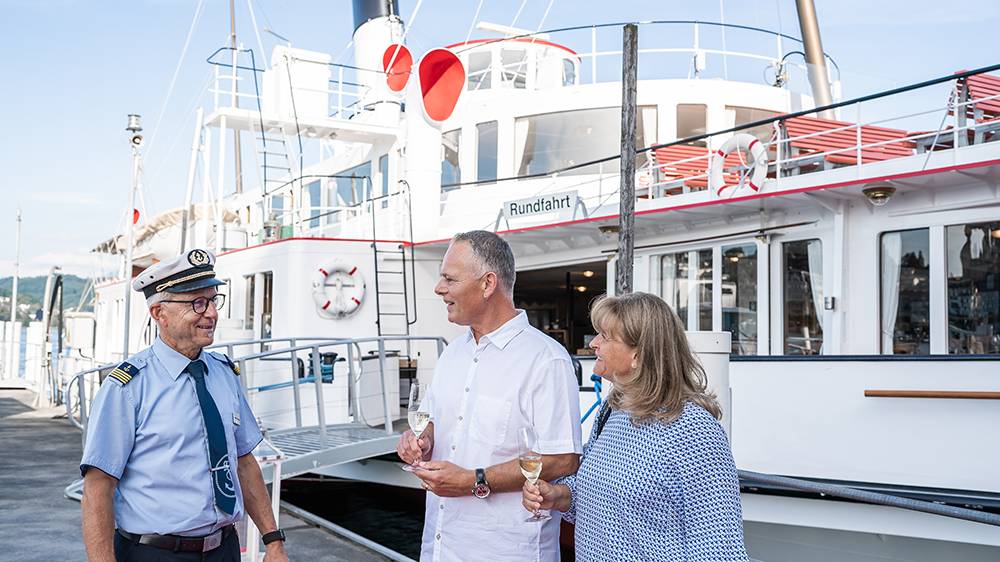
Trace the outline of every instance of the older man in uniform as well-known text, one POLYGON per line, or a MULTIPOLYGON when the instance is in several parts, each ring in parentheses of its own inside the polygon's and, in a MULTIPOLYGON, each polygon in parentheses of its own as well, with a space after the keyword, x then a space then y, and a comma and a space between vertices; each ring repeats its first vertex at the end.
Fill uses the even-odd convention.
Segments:
POLYGON ((133 282, 133 289, 144 292, 151 316, 160 329, 154 345, 123 361, 104 381, 93 404, 81 466, 84 477, 82 512, 84 541, 90 562, 131 561, 188 561, 239 562, 240 546, 234 527, 246 511, 263 534, 267 562, 288 561, 283 548, 284 534, 277 526, 259 467, 251 452, 263 438, 238 379, 239 371, 227 356, 202 350, 213 343, 218 313, 226 298, 216 290, 223 283, 215 278, 213 254, 199 248, 144 270, 133 282))
POLYGON ((525 481, 517 462, 520 428, 532 428, 538 436, 538 451, 542 456, 542 477, 555 478, 575 472, 582 449, 577 382, 569 355, 558 342, 529 325, 525 311, 514 308, 515 263, 509 244, 492 232, 472 231, 455 236, 444 258, 435 292, 446 303, 448 320, 469 329, 450 343, 438 360, 430 393, 420 407, 430 412, 433 419, 418 440, 411 431, 405 432, 396 446, 400 458, 419 467, 414 473, 428 491, 420 562, 463 562, 475 559, 502 562, 558 562, 559 517, 543 521, 525 521, 529 514, 522 508, 520 490, 525 481))

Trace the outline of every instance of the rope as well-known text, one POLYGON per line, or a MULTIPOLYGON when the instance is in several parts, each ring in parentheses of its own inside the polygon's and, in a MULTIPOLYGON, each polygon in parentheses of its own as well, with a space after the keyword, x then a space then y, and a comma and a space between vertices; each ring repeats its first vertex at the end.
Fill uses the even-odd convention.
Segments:
POLYGON ((147 156, 153 147, 164 113, 171 97, 185 57, 192 38, 197 23, 200 18, 204 4, 204 0, 199 0, 183 46, 164 101, 150 137, 149 144, 146 149, 147 156))
POLYGON ((479 16, 485 0, 480 0, 478 4, 474 15, 470 24, 464 44, 468 44, 470 38, 479 16))
POLYGON ((515 25, 527 3, 527 0, 522 0, 521 4, 514 17, 514 18, 509 27, 513 29, 515 25))

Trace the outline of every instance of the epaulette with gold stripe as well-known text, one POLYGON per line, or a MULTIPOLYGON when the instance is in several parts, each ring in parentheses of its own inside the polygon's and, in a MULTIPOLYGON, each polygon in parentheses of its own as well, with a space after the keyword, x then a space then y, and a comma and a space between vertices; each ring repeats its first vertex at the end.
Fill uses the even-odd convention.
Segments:
POLYGON ((222 354, 226 362, 235 374, 238 376, 241 374, 238 366, 230 359, 228 355, 222 354))
POLYGON ((139 369, 135 366, 127 362, 123 362, 114 368, 108 376, 123 385, 129 383, 133 377, 139 373, 139 369))

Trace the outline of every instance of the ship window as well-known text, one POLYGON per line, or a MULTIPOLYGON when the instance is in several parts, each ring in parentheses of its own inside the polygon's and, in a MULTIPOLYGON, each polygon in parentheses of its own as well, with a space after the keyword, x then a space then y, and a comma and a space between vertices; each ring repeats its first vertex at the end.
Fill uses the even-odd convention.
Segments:
POLYGON ((380 193, 377 195, 384 197, 381 203, 382 209, 387 208, 388 204, 388 198, 386 197, 389 193, 388 154, 379 157, 378 164, 380 180, 380 193))
POLYGON ((732 353, 738 355, 755 355, 757 351, 757 249, 755 243, 722 247, 721 281, 722 329, 732 332, 732 353))
POLYGON ((477 181, 490 181, 497 179, 497 145, 498 121, 492 121, 478 124, 477 125, 477 181))
POLYGON ((819 239, 786 242, 782 246, 783 267, 784 355, 820 355, 823 341, 822 245, 819 239))
POLYGON ((713 252, 709 249, 704 249, 666 255, 661 258, 661 295, 674 309, 686 327, 692 330, 712 330, 712 298, 713 252), (697 269, 692 272, 689 266, 693 259, 697 264, 697 269), (692 304, 695 308, 690 312, 692 304))
POLYGON ((306 185, 306 189, 309 199, 309 219, 308 224, 309 228, 315 228, 319 226, 320 221, 319 219, 321 203, 320 199, 321 195, 321 180, 317 180, 306 185))
POLYGON ((284 195, 277 195, 270 197, 270 209, 268 214, 265 218, 265 220, 276 220, 280 223, 283 223, 284 215, 284 195))
POLYGON ((563 86, 570 86, 576 84, 576 66, 572 60, 567 59, 563 59, 562 82, 563 86))
POLYGON ((924 228, 882 233, 881 238, 881 314, 882 354, 928 354, 930 349, 929 322, 929 230, 924 228))
POLYGON ((948 348, 950 354, 1000 354, 1000 221, 949 226, 946 230, 948 285, 948 348))
MULTIPOLYGON (((327 194, 327 207, 346 207, 353 206, 371 198, 371 181, 372 169, 370 161, 337 173, 332 182, 328 183, 327 194)), ((341 212, 326 208, 323 213, 327 217, 327 224, 339 222, 341 212)))
POLYGON ((469 66, 467 88, 469 90, 482 90, 491 88, 491 52, 474 52, 469 55, 469 66))
POLYGON ((264 272, 262 275, 263 287, 262 318, 260 335, 261 339, 269 339, 272 334, 273 287, 273 272, 264 272))
MULTIPOLYGON (((609 107, 542 114, 518 118, 515 122, 515 155, 519 159, 517 163, 518 175, 546 173, 603 158, 621 151, 620 143, 621 111, 619 107, 609 107)), ((644 106, 639 108, 639 116, 636 120, 637 134, 636 145, 640 147, 649 145, 656 140, 656 118, 657 110, 655 106, 644 106)), ((620 165, 616 160, 563 171, 560 175, 572 175, 602 173, 619 173, 620 165)), ((637 164, 641 165, 643 156, 637 156, 637 164)))
POLYGON ((517 89, 524 89, 526 86, 527 62, 527 53, 521 49, 501 49, 501 82, 505 85, 511 86, 517 89))
POLYGON ((224 312, 225 318, 230 319, 232 316, 232 312, 233 308, 232 304, 232 298, 231 283, 230 279, 220 279, 224 285, 219 287, 219 292, 225 294, 227 299, 230 303, 230 306, 223 308, 224 312))
MULTIPOLYGON (((678 104, 676 110, 676 138, 681 139, 697 135, 705 134, 707 130, 707 106, 703 104, 678 104)), ((705 140, 693 142, 692 144, 699 146, 706 146, 705 140)))
MULTIPOLYGON (((726 109, 734 112, 734 126, 740 126, 749 123, 775 117, 779 113, 772 111, 747 107, 727 106, 726 109)), ((743 133, 751 134, 763 142, 770 142, 773 131, 773 124, 767 124, 739 131, 743 133)))
POLYGON ((443 187, 452 186, 461 182, 461 173, 459 160, 459 156, 461 136, 461 129, 445 132, 442 136, 441 165, 441 182, 443 187))
POLYGON ((245 293, 244 298, 244 317, 243 328, 246 330, 253 330, 254 326, 255 276, 254 274, 244 276, 245 293))

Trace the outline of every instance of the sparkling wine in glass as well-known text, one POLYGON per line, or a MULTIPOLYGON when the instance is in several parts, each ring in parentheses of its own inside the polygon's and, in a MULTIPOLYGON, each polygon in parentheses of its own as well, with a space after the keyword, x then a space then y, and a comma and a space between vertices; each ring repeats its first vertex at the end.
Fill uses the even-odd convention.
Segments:
MULTIPOLYGON (((419 409, 425 398, 427 387, 424 383, 415 382, 410 386, 408 406, 407 407, 407 418, 409 426, 415 437, 420 438, 427 427, 431 419, 430 412, 419 409)), ((403 465, 401 469, 412 472, 417 469, 414 465, 403 465)))
MULTIPOLYGON (((537 436, 532 427, 524 427, 518 430, 518 449, 519 453, 518 457, 520 469, 526 480, 532 484, 536 483, 540 476, 543 464, 542 456, 538 451, 537 436)), ((534 522, 542 521, 550 519, 549 515, 536 511, 532 516, 525 521, 534 522)))

